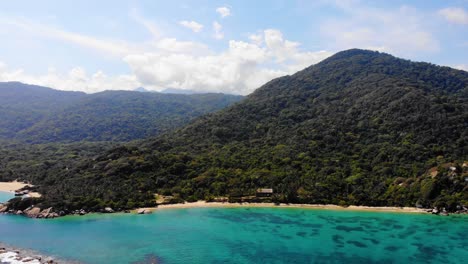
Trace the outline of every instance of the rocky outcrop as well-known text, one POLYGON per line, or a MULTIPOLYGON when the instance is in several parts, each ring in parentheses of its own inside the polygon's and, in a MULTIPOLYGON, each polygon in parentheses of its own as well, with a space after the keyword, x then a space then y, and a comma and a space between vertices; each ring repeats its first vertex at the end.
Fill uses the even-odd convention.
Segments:
MULTIPOLYGON (((74 215, 85 215, 92 212, 85 211, 85 209, 75 210, 70 211, 68 210, 54 211, 54 208, 50 207, 45 209, 35 205, 30 206, 24 210, 20 210, 9 207, 8 203, 0 203, 0 213, 12 214, 25 216, 31 218, 46 219, 59 217, 71 214, 74 215)), ((106 207, 97 211, 101 213, 115 213, 116 211, 110 207, 106 207)), ((151 214, 152 210, 148 208, 137 209, 137 214, 151 214)), ((119 207, 116 212, 121 212, 130 213, 130 211, 126 210, 122 211, 119 207)))
POLYGON ((443 208, 440 214, 444 216, 448 216, 449 214, 445 208, 443 208))
POLYGON ((53 212, 53 208, 52 207, 42 210, 40 209, 42 208, 32 206, 24 211, 25 212, 18 213, 21 211, 17 211, 17 214, 21 214, 31 218, 54 218, 59 216, 59 214, 55 212, 53 212))
POLYGON ((31 207, 28 211, 28 209, 24 212, 26 216, 30 217, 31 218, 37 218, 37 216, 41 213, 41 209, 38 207, 31 207))
POLYGON ((16 263, 21 264, 19 263, 38 264, 53 264, 60 263, 64 264, 77 263, 75 262, 71 262, 63 260, 56 259, 50 256, 45 256, 40 253, 27 249, 23 249, 13 248, 9 246, 5 245, 0 242, 0 263, 16 263))
POLYGON ((137 212, 137 214, 150 214, 153 212, 149 209, 138 209, 137 212))
POLYGON ((104 212, 107 213, 114 213, 114 210, 110 207, 105 207, 104 212))
POLYGON ((31 192, 28 190, 16 190, 14 195, 17 196, 21 196, 29 194, 31 192))
POLYGON ((464 206, 458 205, 456 208, 456 209, 455 213, 458 214, 468 214, 468 208, 464 206))
POLYGON ((442 209, 435 207, 432 209, 427 210, 427 212, 432 214, 445 216, 449 216, 451 212, 452 213, 457 214, 468 214, 468 208, 464 206, 458 205, 456 208, 456 210, 452 211, 449 212, 446 208, 442 208, 442 209))
POLYGON ((37 218, 49 218, 49 214, 50 214, 52 210, 51 206, 50 208, 45 209, 41 211, 39 215, 38 214, 37 218))

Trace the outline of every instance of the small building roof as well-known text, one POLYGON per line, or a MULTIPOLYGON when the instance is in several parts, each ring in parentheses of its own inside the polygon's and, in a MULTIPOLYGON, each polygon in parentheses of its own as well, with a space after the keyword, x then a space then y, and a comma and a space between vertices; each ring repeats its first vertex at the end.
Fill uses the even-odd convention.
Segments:
POLYGON ((257 188, 257 193, 273 193, 273 189, 269 188, 259 188, 258 190, 257 188))

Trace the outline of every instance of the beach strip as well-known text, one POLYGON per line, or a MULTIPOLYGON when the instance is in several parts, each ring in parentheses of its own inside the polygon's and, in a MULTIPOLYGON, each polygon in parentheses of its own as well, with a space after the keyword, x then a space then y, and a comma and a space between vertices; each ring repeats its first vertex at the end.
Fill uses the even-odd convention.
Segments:
POLYGON ((426 209, 411 207, 382 207, 360 206, 349 206, 345 207, 336 205, 328 204, 290 204, 260 203, 238 203, 218 202, 214 202, 199 201, 190 203, 189 202, 177 204, 170 204, 158 205, 158 207, 140 208, 134 212, 144 210, 155 211, 165 209, 190 208, 203 208, 207 207, 218 208, 251 207, 280 208, 292 208, 315 209, 335 210, 352 211, 386 212, 411 213, 427 213, 426 209))
MULTIPOLYGON (((17 190, 22 188, 28 185, 30 186, 34 186, 32 185, 24 182, 14 181, 12 182, 0 182, 0 191, 4 192, 8 192, 13 193, 17 190)), ((34 197, 36 198, 41 196, 39 193, 35 192, 31 192, 27 194, 30 197, 34 197)))

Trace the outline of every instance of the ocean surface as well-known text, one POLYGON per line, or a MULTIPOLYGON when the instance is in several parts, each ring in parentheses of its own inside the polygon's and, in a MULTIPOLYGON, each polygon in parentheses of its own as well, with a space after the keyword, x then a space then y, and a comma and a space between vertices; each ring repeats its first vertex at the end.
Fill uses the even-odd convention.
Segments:
POLYGON ((50 220, 30 219, 20 216, 0 215, 0 241, 15 246, 36 250, 42 253, 86 263, 270 263, 458 263, 468 263, 468 216, 455 215, 447 217, 422 214, 384 213, 287 208, 191 208, 189 209, 167 209, 158 211, 150 215, 119 214, 105 215, 70 216, 50 220))
POLYGON ((0 203, 3 202, 5 202, 15 197, 13 193, 0 191, 0 203))

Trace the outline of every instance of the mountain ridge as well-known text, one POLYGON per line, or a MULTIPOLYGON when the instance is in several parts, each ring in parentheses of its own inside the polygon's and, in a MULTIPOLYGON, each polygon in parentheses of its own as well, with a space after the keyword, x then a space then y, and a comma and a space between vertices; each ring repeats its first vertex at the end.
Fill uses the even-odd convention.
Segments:
POLYGON ((220 109, 241 99, 243 97, 219 94, 178 95, 155 93, 144 94, 132 91, 107 91, 91 94, 86 94, 82 92, 73 92, 61 91, 45 87, 24 84, 17 82, 0 83, 0 128, 0 138, 11 139, 33 143, 62 142, 70 142, 86 140, 97 141, 127 141, 156 135, 166 132, 183 125, 200 115, 220 109))
MULTIPOLYGON (((354 50, 339 54, 295 74, 278 78, 267 83, 240 102, 217 112, 202 116, 188 125, 173 132, 111 149, 92 158, 83 158, 78 161, 58 160, 46 169, 49 186, 41 185, 43 172, 28 174, 27 179, 37 183, 44 196, 42 203, 46 206, 96 209, 106 205, 122 208, 155 205, 154 193, 169 195, 178 201, 212 200, 216 197, 228 197, 232 200, 254 196, 258 188, 271 188, 275 191, 270 201, 290 203, 327 203, 344 205, 445 207, 452 210, 458 206, 468 206, 467 168, 462 165, 467 160, 468 122, 468 73, 425 63, 416 63, 379 53, 354 50), (64 163, 68 164, 67 183, 61 182, 64 163), (435 166, 439 172, 435 178, 427 172, 435 166), (447 164, 452 164, 455 170, 447 169, 447 164), (80 190, 72 187, 79 184, 80 190)), ((23 175, 21 162, 16 162, 16 168, 7 167, 9 179, 23 175)))

